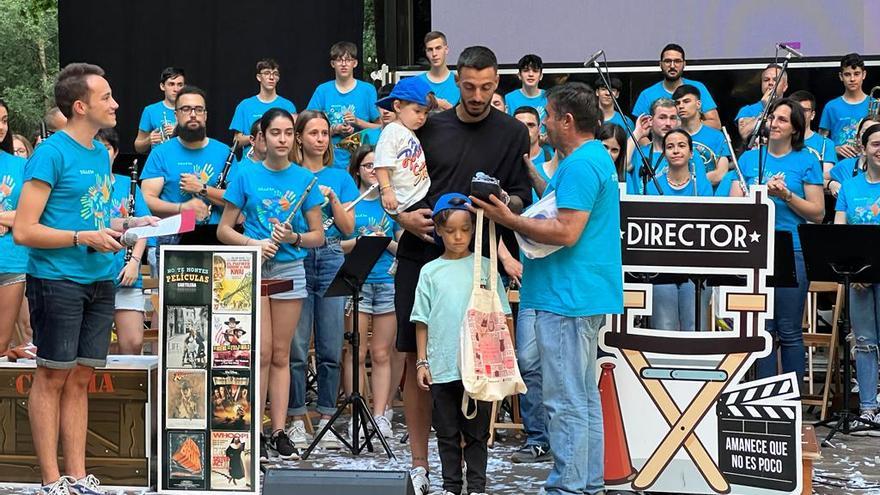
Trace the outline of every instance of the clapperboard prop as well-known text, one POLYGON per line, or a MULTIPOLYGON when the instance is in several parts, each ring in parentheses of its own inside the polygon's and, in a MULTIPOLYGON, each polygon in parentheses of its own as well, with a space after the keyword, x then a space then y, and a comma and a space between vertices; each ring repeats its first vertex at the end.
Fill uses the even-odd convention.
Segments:
POLYGON ((732 387, 719 398, 716 410, 718 425, 719 467, 730 483, 788 492, 795 491, 800 475, 798 468, 801 462, 801 442, 800 437, 801 407, 795 378, 789 374, 732 387))
MULTIPOLYGON (((772 446, 799 460, 799 446, 793 434, 800 431, 800 414, 791 419, 782 412, 797 406, 796 397, 779 391, 783 388, 761 388, 771 381, 741 384, 746 372, 756 359, 770 353, 772 340, 764 328, 773 311, 773 290, 766 281, 773 272, 775 253, 775 206, 763 186, 754 188, 746 198, 630 196, 621 191, 620 237, 624 273, 637 275, 624 283, 624 314, 609 316, 598 343, 611 356, 600 359, 599 383, 605 429, 605 481, 610 489, 656 492, 766 495, 799 491, 800 463, 795 466, 787 459, 782 469, 773 458, 759 462, 783 472, 751 479, 746 471, 732 469, 733 458, 725 451, 719 435, 739 435, 737 442, 754 442, 748 434, 782 435, 772 446), (670 275, 680 278, 692 277, 721 280, 716 295, 719 316, 731 320, 732 331, 666 331, 636 326, 635 319, 652 315, 654 309, 653 284, 670 275), (727 400, 744 402, 744 408, 774 409, 785 418, 784 434, 778 431, 783 420, 768 427, 766 417, 760 424, 719 417, 734 410, 718 406, 727 400), (754 388, 754 392, 735 393, 754 388)), ((795 391, 792 377, 775 380, 795 391)))

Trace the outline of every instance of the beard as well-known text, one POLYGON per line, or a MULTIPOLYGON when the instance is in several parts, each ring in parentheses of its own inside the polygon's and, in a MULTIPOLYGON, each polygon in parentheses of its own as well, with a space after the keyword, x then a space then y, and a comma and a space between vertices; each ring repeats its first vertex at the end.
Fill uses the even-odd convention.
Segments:
POLYGON ((667 75, 668 74, 664 72, 664 79, 668 82, 674 82, 679 80, 682 76, 682 72, 680 71, 678 72, 677 72, 675 76, 671 76, 667 75))
POLYGON ((184 141, 192 143, 204 140, 206 137, 206 127, 202 125, 196 128, 192 128, 182 125, 178 125, 175 129, 174 134, 184 141))

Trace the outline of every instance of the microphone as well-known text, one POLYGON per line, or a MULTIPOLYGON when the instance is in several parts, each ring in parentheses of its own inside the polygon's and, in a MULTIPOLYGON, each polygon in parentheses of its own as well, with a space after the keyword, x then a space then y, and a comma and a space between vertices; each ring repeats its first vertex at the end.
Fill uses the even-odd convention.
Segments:
POLYGON ((592 55, 590 57, 586 62, 583 63, 584 67, 588 67, 595 63, 598 59, 604 55, 604 50, 600 49, 592 55))
POLYGON ((136 244, 139 239, 137 233, 129 231, 125 231, 119 239, 120 244, 126 247, 132 247, 136 244))
MULTIPOLYGON (((791 55, 800 58, 804 57, 804 55, 793 47, 788 44, 784 43, 779 43, 776 45, 777 49, 783 50, 787 52, 791 55)), ((797 47, 799 48, 801 44, 797 43, 797 47)))

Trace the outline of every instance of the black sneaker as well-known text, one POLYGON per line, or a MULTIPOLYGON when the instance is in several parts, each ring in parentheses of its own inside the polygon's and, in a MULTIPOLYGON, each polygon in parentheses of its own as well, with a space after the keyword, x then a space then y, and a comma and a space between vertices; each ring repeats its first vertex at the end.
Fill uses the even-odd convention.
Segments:
POLYGON ((267 448, 267 440, 265 434, 260 433, 260 462, 266 462, 270 460, 267 448))
POLYGON ((533 463, 548 462, 552 461, 552 455, 550 449, 535 445, 525 445, 513 454, 511 458, 512 462, 517 463, 533 463))
POLYGON ((283 459, 299 459, 299 450, 290 442, 289 438, 283 430, 279 429, 273 433, 269 441, 269 447, 275 451, 283 459))

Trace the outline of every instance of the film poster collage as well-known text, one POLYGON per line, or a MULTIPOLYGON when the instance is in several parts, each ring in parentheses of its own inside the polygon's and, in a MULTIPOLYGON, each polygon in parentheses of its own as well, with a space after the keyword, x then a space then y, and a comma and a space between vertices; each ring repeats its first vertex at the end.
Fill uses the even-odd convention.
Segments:
POLYGON ((252 421, 261 421, 259 415, 254 416, 254 395, 259 393, 253 386, 254 360, 254 272, 254 252, 169 251, 165 256, 164 272, 165 340, 165 386, 164 430, 167 443, 164 450, 164 487, 170 490, 253 491, 253 463, 258 461, 253 455, 252 421))

